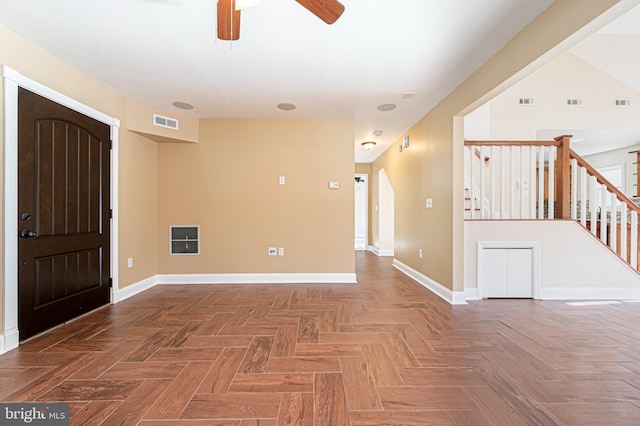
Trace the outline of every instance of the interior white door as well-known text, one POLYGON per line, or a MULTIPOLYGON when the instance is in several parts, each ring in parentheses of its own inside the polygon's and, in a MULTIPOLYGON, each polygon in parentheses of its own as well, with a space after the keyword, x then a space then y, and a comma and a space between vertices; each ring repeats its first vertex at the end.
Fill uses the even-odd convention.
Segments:
POLYGON ((355 174, 355 250, 366 250, 368 243, 368 174, 355 174))

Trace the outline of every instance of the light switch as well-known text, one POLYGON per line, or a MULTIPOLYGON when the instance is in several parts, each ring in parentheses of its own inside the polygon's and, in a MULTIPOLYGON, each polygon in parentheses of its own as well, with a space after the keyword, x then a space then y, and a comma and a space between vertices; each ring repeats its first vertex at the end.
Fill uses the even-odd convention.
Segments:
POLYGON ((427 198, 426 201, 426 208, 431 209, 429 208, 433 208, 433 200, 431 198, 427 198))

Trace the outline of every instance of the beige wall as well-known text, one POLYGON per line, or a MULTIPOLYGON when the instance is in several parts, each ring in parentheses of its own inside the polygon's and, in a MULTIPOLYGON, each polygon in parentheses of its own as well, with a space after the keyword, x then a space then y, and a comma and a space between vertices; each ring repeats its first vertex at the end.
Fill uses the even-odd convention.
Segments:
POLYGON ((199 119, 168 111, 131 101, 126 101, 126 129, 130 130, 157 142, 178 142, 197 143, 199 140, 199 119), (179 121, 178 130, 165 128, 154 125, 153 118, 155 114, 175 119, 179 121))
POLYGON ((158 194, 157 171, 158 143, 132 133, 128 132, 126 143, 120 143, 119 162, 119 174, 120 186, 119 209, 120 215, 119 234, 120 238, 119 249, 119 288, 132 284, 156 274, 158 265, 156 253, 158 241, 157 227, 158 194), (127 258, 133 258, 133 268, 127 268, 127 258))
POLYGON ((210 119, 200 121, 200 144, 160 144, 158 163, 159 199, 158 246, 159 274, 263 273, 354 273, 354 194, 353 187, 354 165, 353 140, 354 125, 352 121, 322 120, 210 119), (201 225, 201 254, 197 256, 170 256, 168 242, 169 225, 201 225), (285 256, 267 256, 268 246, 285 248, 285 256), (340 190, 329 189, 328 181, 339 181, 340 190), (279 185, 279 176, 285 176, 286 185, 279 185))
POLYGON ((639 1, 591 0, 557 0, 543 13, 408 131, 411 137, 411 146, 400 153, 397 149, 397 142, 372 164, 373 173, 384 167, 395 191, 395 211, 396 259, 454 291, 464 291, 463 170, 462 152, 463 142, 463 116, 504 90, 607 22, 634 6, 639 1), (426 197, 433 198, 433 209, 425 209, 426 197), (582 28, 616 5, 611 11, 587 27, 582 28), (420 247, 425 252, 422 260, 417 254, 420 247))
MULTIPOLYGON (((120 157, 120 178, 119 193, 120 215, 119 253, 120 287, 124 287, 142 278, 154 275, 157 269, 157 253, 156 231, 157 227, 156 156, 156 145, 126 130, 125 111, 125 99, 61 61, 52 55, 0 25, 0 63, 9 66, 25 76, 108 115, 123 120, 119 136, 120 157), (137 261, 133 269, 127 269, 126 258, 135 255, 137 261)), ((3 133, 0 137, 0 152, 4 152, 3 133)), ((0 202, 0 216, 4 210, 4 197, 0 202)), ((0 176, 4 175, 3 160, 0 164, 0 176)), ((0 322, 2 318, 3 300, 0 304, 0 322)), ((0 102, 0 117, 3 117, 3 107, 0 102)), ((0 286, 1 293, 4 294, 4 281, 0 286)), ((3 232, 0 228, 0 239, 4 240, 3 232)), ((4 277, 4 265, 2 265, 2 278, 4 277)))

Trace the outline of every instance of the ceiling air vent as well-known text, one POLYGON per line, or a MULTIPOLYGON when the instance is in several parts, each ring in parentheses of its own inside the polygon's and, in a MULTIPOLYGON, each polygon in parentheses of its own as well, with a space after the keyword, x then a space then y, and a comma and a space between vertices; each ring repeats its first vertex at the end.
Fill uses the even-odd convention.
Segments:
POLYGON ((614 106, 617 107, 627 107, 631 105, 631 99, 627 98, 618 98, 614 99, 614 106))
POLYGON ((176 119, 163 116, 154 113, 153 118, 153 125, 174 130, 179 130, 179 121, 176 119))
POLYGON ((519 105, 523 106, 527 106, 534 105, 534 98, 519 98, 518 103, 519 105))
POLYGON ((582 106, 583 104, 583 100, 579 98, 567 98, 566 101, 566 105, 569 106, 582 106))

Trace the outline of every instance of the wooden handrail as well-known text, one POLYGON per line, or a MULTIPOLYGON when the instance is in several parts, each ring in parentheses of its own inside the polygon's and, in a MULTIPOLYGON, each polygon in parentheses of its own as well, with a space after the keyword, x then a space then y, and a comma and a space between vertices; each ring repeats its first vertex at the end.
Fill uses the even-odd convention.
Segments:
POLYGON ((572 150, 570 150, 570 158, 577 160, 578 165, 585 168, 588 174, 595 177, 598 183, 605 185, 608 191, 615 194, 618 200, 627 204, 630 210, 634 210, 640 214, 640 207, 635 203, 627 196, 609 182, 592 166, 585 161, 585 160, 572 150))
POLYGON ((485 140, 481 141, 465 140, 464 142, 464 146, 560 146, 560 142, 555 140, 553 141, 540 141, 542 140, 534 141, 499 141, 485 140))

